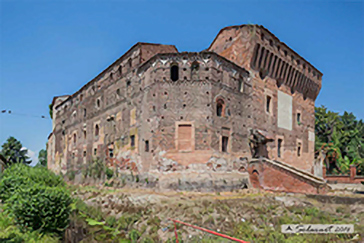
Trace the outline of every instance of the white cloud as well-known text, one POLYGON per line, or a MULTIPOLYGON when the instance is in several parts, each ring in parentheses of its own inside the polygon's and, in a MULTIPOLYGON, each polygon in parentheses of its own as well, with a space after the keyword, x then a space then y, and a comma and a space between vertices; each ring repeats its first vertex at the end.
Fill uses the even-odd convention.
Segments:
POLYGON ((38 162, 38 153, 40 152, 29 150, 31 149, 28 149, 25 147, 21 148, 23 149, 27 149, 28 150, 27 156, 33 161, 31 163, 30 166, 35 166, 38 162))

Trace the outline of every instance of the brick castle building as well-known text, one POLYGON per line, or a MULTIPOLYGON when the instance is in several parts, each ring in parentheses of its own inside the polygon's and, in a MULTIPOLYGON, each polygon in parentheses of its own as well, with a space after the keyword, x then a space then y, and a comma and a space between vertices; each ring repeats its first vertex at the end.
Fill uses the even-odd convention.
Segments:
POLYGON ((314 161, 315 119, 314 114, 315 100, 321 88, 322 73, 265 28, 257 25, 229 26, 221 30, 208 49, 197 53, 179 52, 175 46, 145 43, 138 43, 96 77, 72 95, 58 96, 53 99, 53 130, 49 137, 48 146, 48 160, 49 168, 57 172, 77 171, 97 157, 121 170, 132 170, 139 173, 177 171, 216 171, 220 173, 234 173, 247 174, 247 164, 255 158, 264 157, 272 161, 279 161, 291 168, 295 168, 304 174, 312 171, 314 161))

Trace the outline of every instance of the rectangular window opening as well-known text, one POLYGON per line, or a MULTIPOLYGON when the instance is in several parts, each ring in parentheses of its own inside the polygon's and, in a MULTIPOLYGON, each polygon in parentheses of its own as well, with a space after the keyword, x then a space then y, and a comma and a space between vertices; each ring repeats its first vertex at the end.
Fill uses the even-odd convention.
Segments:
POLYGON ((298 143, 297 152, 297 156, 300 157, 301 155, 301 143, 298 143))
POLYGON ((149 152, 149 142, 147 139, 145 142, 145 152, 149 152))
POLYGON ((112 158, 113 158, 114 154, 113 152, 115 151, 111 148, 109 148, 109 157, 112 158))
POLYGON ((226 136, 222 136, 222 152, 227 152, 228 144, 228 139, 230 139, 226 136))
POLYGON ((297 113, 297 124, 300 125, 301 123, 301 113, 297 113))
POLYGON ((266 112, 270 113, 271 105, 271 98, 272 97, 268 96, 266 98, 266 112))
POLYGON ((135 135, 131 135, 130 138, 130 145, 131 147, 135 147, 135 135))
POLYGON ((282 139, 278 139, 277 152, 278 157, 281 158, 281 149, 283 140, 282 139))

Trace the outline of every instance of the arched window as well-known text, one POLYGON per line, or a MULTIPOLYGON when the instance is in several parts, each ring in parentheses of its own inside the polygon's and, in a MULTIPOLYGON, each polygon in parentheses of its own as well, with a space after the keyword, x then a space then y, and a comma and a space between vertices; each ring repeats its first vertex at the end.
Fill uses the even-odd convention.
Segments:
POLYGON ((97 99, 96 104, 97 108, 100 108, 100 99, 97 99))
POLYGON ((173 81, 177 81, 179 78, 179 68, 177 64, 172 64, 170 70, 171 80, 173 81))
POLYGON ((95 136, 98 136, 99 134, 99 127, 97 123, 95 126, 95 136))
POLYGON ((73 139, 74 145, 76 143, 77 137, 76 139, 76 134, 73 135, 73 139))
POLYGON ((198 80, 199 78, 199 63, 196 61, 194 61, 191 66, 191 80, 198 80))
POLYGON ((216 108, 217 116, 219 117, 223 117, 224 115, 225 109, 225 105, 224 101, 220 98, 218 100, 217 98, 216 104, 216 108))
POLYGON ((84 138, 86 141, 87 135, 87 134, 86 130, 83 131, 84 138))

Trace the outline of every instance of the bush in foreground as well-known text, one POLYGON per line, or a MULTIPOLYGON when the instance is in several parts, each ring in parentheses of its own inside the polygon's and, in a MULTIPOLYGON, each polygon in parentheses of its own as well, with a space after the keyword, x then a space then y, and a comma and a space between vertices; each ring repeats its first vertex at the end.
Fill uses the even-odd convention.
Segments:
POLYGON ((0 178, 0 198, 4 203, 8 199, 20 188, 26 186, 30 186, 36 184, 40 184, 45 185, 49 187, 65 187, 65 184, 62 178, 58 176, 44 167, 30 167, 23 164, 14 164, 8 168, 4 171, 0 178))
POLYGON ((56 175, 52 172, 43 167, 31 167, 21 164, 17 164, 6 169, 0 179, 0 198, 5 205, 6 212, 14 218, 16 223, 24 229, 28 229, 37 230, 43 233, 55 233, 60 234, 68 227, 72 200, 70 194, 66 188, 62 178, 56 175))

